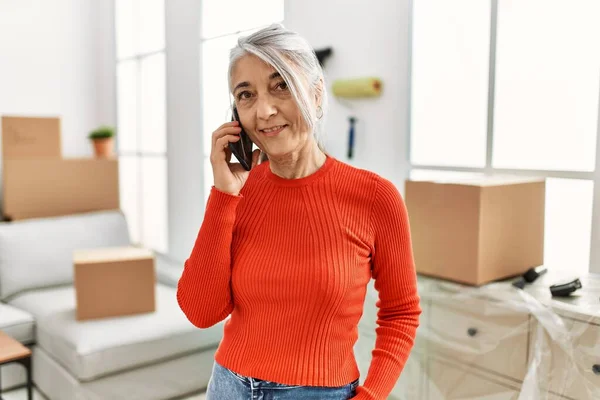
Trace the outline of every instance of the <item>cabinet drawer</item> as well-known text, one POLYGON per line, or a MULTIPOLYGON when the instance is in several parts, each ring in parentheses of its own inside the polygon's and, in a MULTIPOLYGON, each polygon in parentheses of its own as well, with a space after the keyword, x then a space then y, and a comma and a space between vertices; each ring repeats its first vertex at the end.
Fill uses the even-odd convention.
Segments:
POLYGON ((422 399, 435 400, 459 400, 474 399, 517 400, 519 396, 519 389, 503 382, 501 378, 494 377, 486 374, 482 374, 473 367, 465 367, 437 359, 428 359, 428 371, 424 388, 427 396, 422 399))
MULTIPOLYGON (((574 399, 600 399, 600 326, 567 319, 563 319, 568 334, 566 340, 563 336, 559 341, 554 341, 546 331, 541 335, 536 335, 535 331, 540 325, 536 324, 532 333, 534 338, 544 338, 533 341, 533 346, 541 346, 541 353, 537 353, 541 363, 540 370, 542 377, 547 377, 543 384, 553 392, 574 399)), ((532 357, 536 357, 535 352, 538 348, 532 347, 532 357)))
POLYGON ((455 301, 441 305, 437 302, 432 302, 430 310, 430 329, 428 337, 428 350, 429 354, 441 353, 465 364, 472 364, 493 372, 521 381, 525 378, 527 367, 529 319, 529 314, 516 311, 487 300, 473 298, 469 298, 460 303, 461 309, 455 301))

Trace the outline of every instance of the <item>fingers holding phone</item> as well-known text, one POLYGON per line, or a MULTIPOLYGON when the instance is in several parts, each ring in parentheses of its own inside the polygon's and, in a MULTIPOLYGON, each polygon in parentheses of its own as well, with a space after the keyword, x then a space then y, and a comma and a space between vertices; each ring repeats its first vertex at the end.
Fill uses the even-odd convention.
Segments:
POLYGON ((217 163, 223 160, 228 160, 229 151, 228 147, 229 143, 234 143, 240 140, 240 133, 241 129, 237 123, 233 122, 229 122, 220 126, 212 135, 211 163, 217 163))

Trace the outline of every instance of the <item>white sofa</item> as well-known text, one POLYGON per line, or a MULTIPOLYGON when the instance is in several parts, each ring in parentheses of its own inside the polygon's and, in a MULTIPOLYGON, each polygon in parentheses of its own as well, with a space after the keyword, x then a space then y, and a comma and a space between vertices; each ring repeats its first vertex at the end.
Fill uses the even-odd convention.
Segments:
MULTIPOLYGON (((192 325, 178 307, 175 286, 183 267, 170 265, 166 259, 157 256, 156 312, 139 315, 79 322, 75 320, 75 304, 72 255, 73 249, 130 245, 127 223, 121 211, 107 211, 59 217, 0 223, 0 329, 33 349, 33 379, 36 387, 51 400, 97 400, 169 399, 200 391, 207 386, 212 367, 213 357, 222 335, 224 321, 209 329, 198 329, 192 325)), ((25 375, 18 365, 2 367, 2 384, 4 389, 25 383, 25 375)))

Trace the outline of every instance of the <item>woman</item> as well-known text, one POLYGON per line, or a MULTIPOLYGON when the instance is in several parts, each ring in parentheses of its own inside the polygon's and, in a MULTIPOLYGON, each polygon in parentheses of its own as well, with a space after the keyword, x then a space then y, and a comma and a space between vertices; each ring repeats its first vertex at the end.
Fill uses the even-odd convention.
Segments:
POLYGON ((241 124, 258 148, 254 153, 251 172, 246 171, 237 163, 232 163, 228 143, 239 140, 240 122, 226 122, 213 133, 211 154, 214 182, 199 233, 178 285, 177 297, 180 307, 192 323, 201 328, 208 328, 230 316, 224 327, 224 335, 217 351, 208 389, 208 400, 251 399, 386 399, 399 377, 413 344, 420 311, 406 209, 398 191, 390 182, 370 172, 354 168, 326 154, 318 140, 326 107, 327 97, 323 74, 315 55, 307 41, 277 24, 241 39, 231 52, 229 83, 241 124), (368 283, 372 277, 379 294, 377 339, 368 375, 359 387, 359 371, 353 354, 368 283), (258 163, 260 151, 266 154, 268 161, 258 163))

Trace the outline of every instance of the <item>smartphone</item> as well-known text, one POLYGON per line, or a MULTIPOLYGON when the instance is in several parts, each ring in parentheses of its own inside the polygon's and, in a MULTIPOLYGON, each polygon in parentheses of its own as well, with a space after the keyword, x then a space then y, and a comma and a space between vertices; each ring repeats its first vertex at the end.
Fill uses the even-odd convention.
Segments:
POLYGON ((235 108, 234 106, 233 111, 232 121, 238 121, 241 128, 240 139, 236 142, 229 142, 229 148, 234 155, 245 170, 250 171, 252 166, 253 143, 248 135, 243 128, 240 121, 236 106, 235 108))

